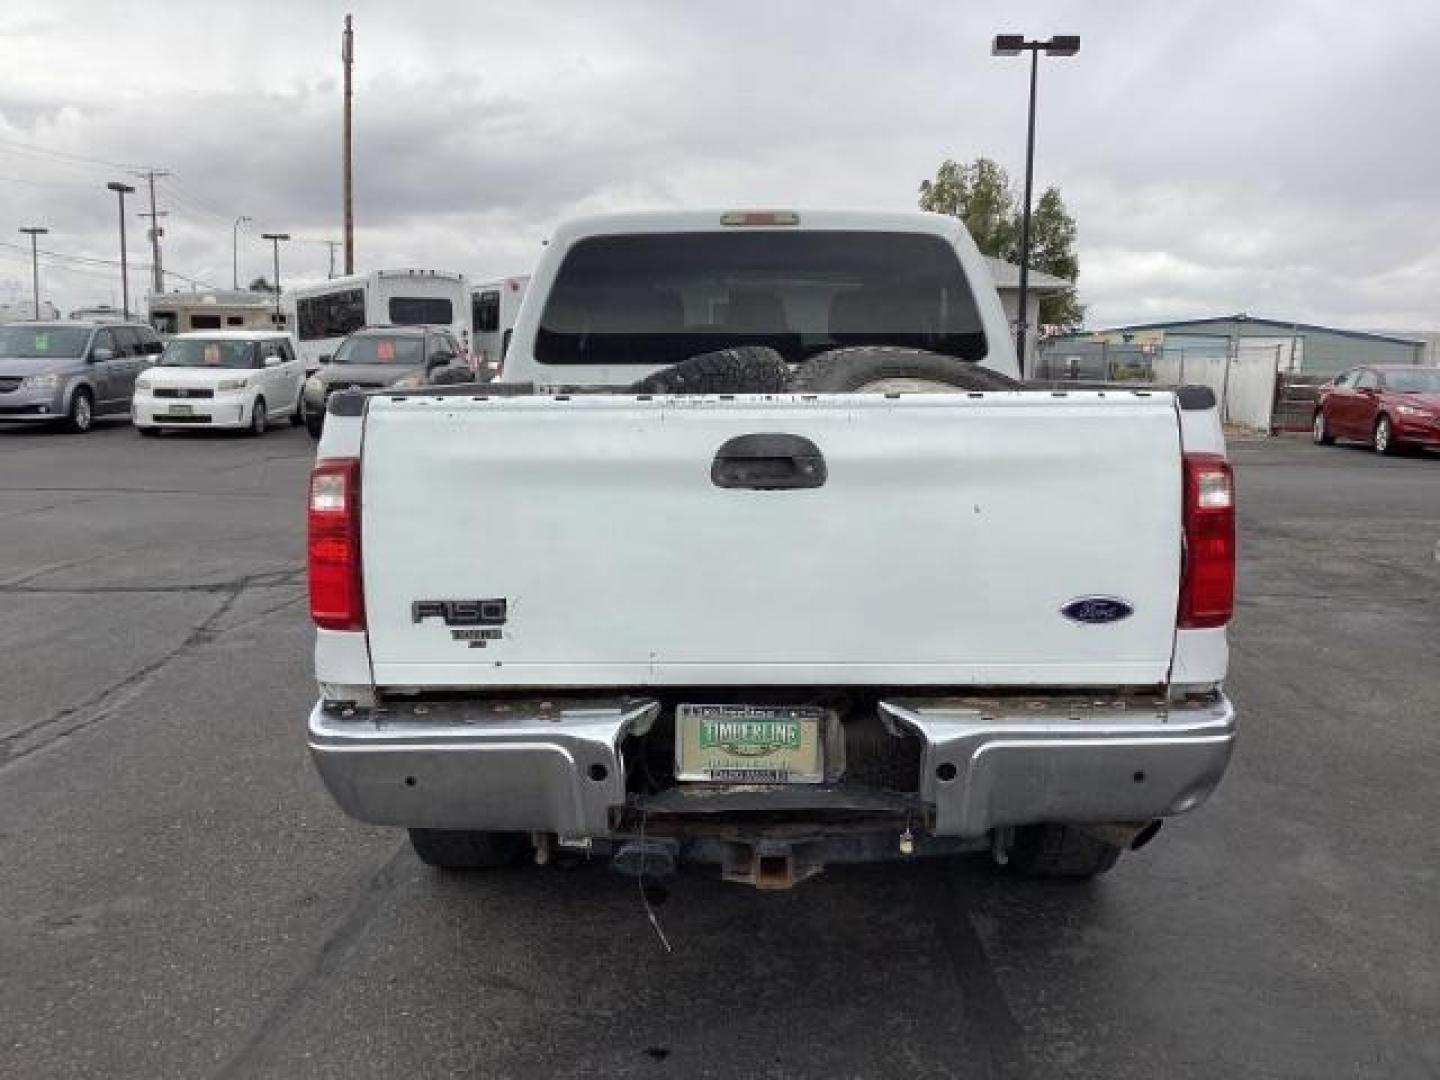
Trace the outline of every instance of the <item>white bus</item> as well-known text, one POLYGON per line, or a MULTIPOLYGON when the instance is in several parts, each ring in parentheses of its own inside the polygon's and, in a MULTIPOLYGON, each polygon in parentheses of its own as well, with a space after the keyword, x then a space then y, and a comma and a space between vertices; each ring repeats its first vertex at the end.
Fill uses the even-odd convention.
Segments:
POLYGON ((296 335, 307 372, 312 372, 333 353, 347 335, 365 326, 390 325, 431 325, 449 328, 469 351, 470 320, 466 282, 463 274, 423 270, 388 270, 334 279, 286 292, 283 303, 289 327, 296 335))
POLYGON ((474 368, 498 374, 520 306, 530 280, 529 275, 521 275, 470 286, 471 350, 474 368))
POLYGON ((148 321, 157 332, 166 336, 200 330, 273 330, 285 328, 277 325, 275 299, 273 295, 245 290, 214 290, 202 292, 174 292, 148 295, 147 299, 148 321))

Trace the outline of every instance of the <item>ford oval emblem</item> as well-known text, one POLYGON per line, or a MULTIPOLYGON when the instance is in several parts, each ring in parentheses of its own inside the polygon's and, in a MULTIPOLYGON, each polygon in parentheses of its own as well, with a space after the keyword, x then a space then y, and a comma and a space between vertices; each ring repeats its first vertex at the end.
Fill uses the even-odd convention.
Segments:
POLYGON ((1078 623, 1092 625, 1114 623, 1129 617, 1134 613, 1134 607, 1120 598, 1100 596, 1087 596, 1077 598, 1065 604, 1061 609, 1061 613, 1067 618, 1078 623))

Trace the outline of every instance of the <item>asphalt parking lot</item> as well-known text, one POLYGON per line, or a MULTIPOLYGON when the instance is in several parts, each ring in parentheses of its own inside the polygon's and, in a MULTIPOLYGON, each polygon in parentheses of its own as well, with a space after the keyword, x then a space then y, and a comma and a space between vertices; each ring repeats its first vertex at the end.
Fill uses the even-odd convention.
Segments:
POLYGON ((345 820, 324 795, 303 753, 302 719, 313 697, 304 595, 302 491, 313 443, 289 428, 256 440, 191 434, 144 441, 119 424, 82 438, 0 428, 0 1075, 18 1077, 768 1076, 1155 1077, 1432 1077, 1440 1074, 1440 556, 1440 457, 1395 459, 1287 440, 1236 445, 1242 505, 1242 591, 1229 687, 1244 717, 1243 745, 1216 798, 1090 887, 1014 881, 979 860, 831 871, 787 894, 760 894, 695 874, 679 879, 659 912, 675 953, 661 952, 630 882, 596 866, 445 878, 419 864, 399 835, 345 820))

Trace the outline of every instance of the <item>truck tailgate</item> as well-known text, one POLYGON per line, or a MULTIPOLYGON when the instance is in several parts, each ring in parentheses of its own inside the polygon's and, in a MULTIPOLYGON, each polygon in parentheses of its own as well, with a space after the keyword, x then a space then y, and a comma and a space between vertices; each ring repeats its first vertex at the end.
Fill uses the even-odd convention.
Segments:
POLYGON ((906 685, 1138 685, 1164 682, 1171 659, 1181 558, 1181 466, 1177 412, 1170 393, 1021 394, 639 399, 627 396, 496 398, 381 396, 368 402, 362 454, 362 549, 369 644, 375 682, 385 686, 906 685), (802 435, 820 449, 829 475, 819 487, 791 490, 730 489, 712 482, 712 462, 723 443, 746 434, 802 435), (1061 610, 1082 597, 1117 598, 1134 609, 1130 616, 1100 623, 1076 622, 1061 610))

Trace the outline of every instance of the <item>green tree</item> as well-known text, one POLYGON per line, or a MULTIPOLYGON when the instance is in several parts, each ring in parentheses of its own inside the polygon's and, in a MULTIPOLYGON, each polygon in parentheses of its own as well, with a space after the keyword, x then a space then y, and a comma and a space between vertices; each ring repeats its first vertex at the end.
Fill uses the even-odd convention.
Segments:
POLYGON ((923 181, 920 186, 920 205, 922 209, 957 217, 962 220, 983 253, 1009 259, 1011 252, 1018 249, 1018 201, 1012 193, 1009 177, 1005 170, 989 159, 980 158, 963 166, 949 159, 942 163, 934 181, 923 181))
MULTIPOLYGON (((983 157, 964 165, 948 159, 940 164, 934 180, 921 181, 918 202, 922 209, 961 218, 983 253, 1018 264, 1022 224, 1022 194, 1016 192, 1005 169, 983 157)), ((1049 187, 1041 194, 1032 211, 1030 267, 1074 282, 1078 279, 1079 263, 1074 250, 1076 226, 1057 188, 1049 187)), ((1084 312, 1074 287, 1039 299, 1038 323, 1073 330, 1083 324, 1084 312)))
POLYGON ((252 280, 247 287, 249 291, 268 293, 273 293, 278 290, 262 275, 252 280))

